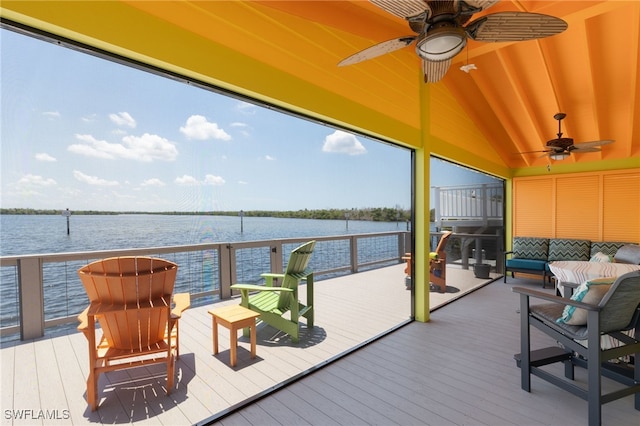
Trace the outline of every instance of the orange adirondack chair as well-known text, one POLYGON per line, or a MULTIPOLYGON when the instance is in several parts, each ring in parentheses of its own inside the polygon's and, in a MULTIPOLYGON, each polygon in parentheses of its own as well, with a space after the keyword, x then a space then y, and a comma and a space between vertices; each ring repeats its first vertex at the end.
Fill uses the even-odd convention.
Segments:
POLYGON ((173 290, 178 266, 166 260, 148 257, 134 257, 128 256, 103 259, 89 264, 77 270, 91 303, 78 317, 80 324, 77 329, 83 332, 88 340, 90 368, 87 384, 87 400, 93 412, 99 407, 98 378, 101 373, 155 363, 167 363, 167 394, 174 388, 174 365, 179 353, 178 321, 183 311, 191 305, 189 293, 177 294, 173 297, 175 308, 171 306, 173 290), (102 329, 102 335, 99 340, 96 331, 96 319, 102 329))
POLYGON ((429 262, 430 278, 430 283, 437 287, 439 292, 446 293, 446 254, 445 250, 448 239, 452 236, 452 231, 445 231, 442 236, 434 252, 430 252, 429 262))

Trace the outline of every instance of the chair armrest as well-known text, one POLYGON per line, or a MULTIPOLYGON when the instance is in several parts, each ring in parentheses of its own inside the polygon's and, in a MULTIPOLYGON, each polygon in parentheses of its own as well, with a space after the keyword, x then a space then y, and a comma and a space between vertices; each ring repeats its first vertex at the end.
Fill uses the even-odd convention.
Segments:
POLYGON ((89 327, 88 322, 88 312, 90 307, 86 307, 84 311, 77 316, 77 318, 80 323, 77 327, 78 332, 79 331, 83 331, 88 330, 89 327))
POLYGON ((275 279, 279 279, 284 278, 285 274, 281 273, 263 273, 259 276, 265 278, 265 285, 269 287, 273 287, 273 280, 275 279))
POLYGON ((600 311, 601 309, 599 306, 585 303, 573 300, 543 292, 522 287, 513 287, 512 291, 520 294, 525 296, 532 297, 560 304, 573 306, 587 310, 594 311, 600 311))
POLYGON ((243 284, 235 284, 229 287, 234 290, 257 291, 277 291, 294 292, 294 290, 289 288, 275 287, 270 287, 261 285, 243 284))
POLYGON ((173 299, 175 305, 171 312, 171 316, 175 319, 181 317, 182 312, 191 307, 190 306, 190 293, 177 293, 179 294, 174 294, 173 299))

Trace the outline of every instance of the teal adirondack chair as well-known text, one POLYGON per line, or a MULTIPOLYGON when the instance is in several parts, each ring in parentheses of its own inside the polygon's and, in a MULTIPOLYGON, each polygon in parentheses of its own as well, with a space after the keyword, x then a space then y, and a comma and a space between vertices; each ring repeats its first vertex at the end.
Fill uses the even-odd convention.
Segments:
MULTIPOLYGON (((241 292, 241 305, 261 314, 259 319, 279 330, 289 334, 294 343, 299 342, 299 321, 301 317, 306 318, 307 328, 313 328, 314 324, 313 289, 313 273, 308 264, 316 242, 310 241, 298 247, 292 251, 284 274, 272 273, 265 273, 260 275, 266 279, 265 285, 233 284, 230 288, 241 292), (298 292, 298 286, 301 280, 306 280, 307 297, 305 305, 299 301, 298 292), (281 279, 281 286, 274 286, 274 279, 281 279)), ((244 329, 244 335, 248 337, 249 329, 244 329)))

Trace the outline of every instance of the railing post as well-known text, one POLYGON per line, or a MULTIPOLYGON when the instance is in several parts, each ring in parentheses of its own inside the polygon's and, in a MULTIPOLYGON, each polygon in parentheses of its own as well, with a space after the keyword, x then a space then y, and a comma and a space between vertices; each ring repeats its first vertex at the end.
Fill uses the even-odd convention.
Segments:
POLYGON ((44 299, 43 284, 42 259, 34 257, 21 259, 17 260, 18 276, 20 311, 20 328, 21 340, 33 339, 44 336, 44 299))
POLYGON ((488 223, 489 198, 487 188, 487 184, 482 184, 481 190, 482 204, 482 220, 485 225, 485 227, 488 223))
MULTIPOLYGON (((437 227, 439 227, 442 219, 441 210, 442 212, 441 199, 441 191, 440 187, 434 187, 434 209, 435 213, 434 222, 435 222, 437 227)), ((430 211, 429 214, 430 216, 430 211)))
POLYGON ((236 264, 235 259, 235 249, 229 244, 220 244, 219 262, 220 284, 220 299, 227 299, 231 297, 231 291, 230 286, 234 283, 237 278, 236 264))
POLYGON ((283 247, 283 243, 274 241, 275 245, 271 246, 270 261, 270 267, 271 272, 278 273, 283 273, 284 269, 283 254, 284 254, 283 247))
POLYGON ((355 236, 351 236, 350 239, 350 254, 351 272, 353 273, 357 273, 358 271, 358 250, 357 237, 355 236))
POLYGON ((398 245, 398 254, 399 260, 398 264, 403 262, 402 258, 406 252, 405 249, 405 236, 403 232, 399 232, 397 235, 398 241, 397 239, 398 245))

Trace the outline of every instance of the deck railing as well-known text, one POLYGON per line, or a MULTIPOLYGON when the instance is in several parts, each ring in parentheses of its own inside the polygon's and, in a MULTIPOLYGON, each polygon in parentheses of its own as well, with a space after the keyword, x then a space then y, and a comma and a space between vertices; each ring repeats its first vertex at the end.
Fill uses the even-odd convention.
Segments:
POLYGON ((230 286, 234 283, 259 283, 263 272, 282 272, 292 248, 311 239, 318 241, 310 265, 314 270, 316 277, 327 278, 402 262, 401 257, 410 250, 410 231, 390 232, 322 237, 281 239, 249 242, 209 243, 189 245, 119 250, 40 254, 0 257, 0 288, 1 316, 0 337, 19 334, 22 340, 43 337, 46 328, 75 323, 77 315, 88 305, 88 299, 77 275, 78 269, 94 260, 116 256, 158 256, 179 264, 175 287, 176 292, 190 292, 194 306, 232 297, 230 286))
POLYGON ((503 217, 504 206, 503 199, 503 185, 501 184, 484 184, 466 185, 442 187, 434 187, 435 216, 435 221, 438 226, 444 221, 471 221, 487 225, 492 221, 501 221, 503 217))

